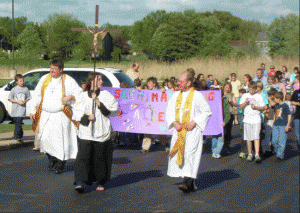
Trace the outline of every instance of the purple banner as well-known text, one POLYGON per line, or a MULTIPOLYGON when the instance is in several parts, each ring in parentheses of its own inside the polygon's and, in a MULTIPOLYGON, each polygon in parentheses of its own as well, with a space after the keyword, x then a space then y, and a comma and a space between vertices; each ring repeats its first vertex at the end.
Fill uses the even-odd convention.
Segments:
MULTIPOLYGON (((107 90, 115 97, 119 104, 119 116, 114 117, 110 117, 111 123, 114 131, 125 132, 138 133, 153 134, 172 135, 174 130, 168 131, 165 117, 168 101, 174 93, 173 91, 167 91, 163 93, 159 90, 146 90, 138 91, 137 89, 129 88, 102 88, 103 90, 107 90)), ((223 133, 223 129, 221 125, 223 121, 222 109, 221 90, 212 90, 210 91, 200 91, 205 96, 212 111, 212 115, 204 132, 202 133, 205 135, 217 135, 223 133)))

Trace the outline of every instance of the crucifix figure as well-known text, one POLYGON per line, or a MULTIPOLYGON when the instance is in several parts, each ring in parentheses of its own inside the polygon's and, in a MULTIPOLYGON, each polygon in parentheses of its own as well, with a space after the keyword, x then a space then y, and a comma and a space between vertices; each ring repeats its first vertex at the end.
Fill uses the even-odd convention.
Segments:
POLYGON ((121 33, 121 30, 117 30, 103 29, 98 29, 98 21, 99 5, 96 5, 95 22, 95 27, 94 29, 82 28, 72 28, 72 31, 91 32, 94 36, 93 40, 94 52, 94 56, 95 58, 98 52, 98 37, 99 33, 100 35, 105 33, 108 32, 117 33, 121 33))

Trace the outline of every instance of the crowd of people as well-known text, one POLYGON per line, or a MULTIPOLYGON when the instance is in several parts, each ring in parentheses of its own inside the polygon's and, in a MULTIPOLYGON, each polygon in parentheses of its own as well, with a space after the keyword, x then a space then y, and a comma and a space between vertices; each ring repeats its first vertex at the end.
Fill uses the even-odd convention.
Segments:
MULTIPOLYGON (((120 133, 120 146, 137 140, 142 143, 142 153, 148 153, 154 141, 161 141, 169 154, 168 175, 172 177, 184 177, 183 182, 178 188, 183 191, 189 192, 196 190, 195 180, 198 171, 205 137, 202 134, 212 113, 208 104, 203 94, 196 91, 209 90, 222 90, 223 121, 221 125, 224 129, 223 134, 212 136, 212 158, 219 158, 227 154, 230 149, 232 127, 237 124, 242 135, 239 157, 261 164, 261 157, 267 157, 276 154, 276 162, 284 161, 284 155, 287 139, 287 135, 293 128, 300 152, 300 105, 299 68, 295 67, 292 74, 289 73, 287 67, 283 66, 281 71, 275 71, 274 65, 270 66, 270 72, 265 69, 265 64, 261 63, 261 68, 257 69, 254 78, 245 73, 242 84, 237 78, 236 73, 232 73, 222 83, 212 75, 208 75, 206 80, 203 74, 196 75, 194 69, 190 68, 183 72, 177 80, 174 76, 166 80, 160 85, 155 77, 149 77, 143 87, 139 71, 139 64, 135 63, 127 73, 133 80, 136 89, 159 90, 163 92, 169 90, 176 91, 168 102, 166 113, 166 120, 168 129, 174 129, 173 136, 160 136, 148 134, 120 133)), ((70 76, 63 74, 63 62, 59 60, 52 60, 50 68, 50 74, 42 77, 37 85, 35 97, 31 97, 29 90, 24 87, 24 79, 22 75, 17 75, 15 79, 17 86, 10 92, 9 99, 12 103, 12 114, 16 127, 14 137, 21 142, 23 134, 21 124, 25 114, 26 103, 31 99, 30 105, 30 117, 33 122, 33 128, 36 137, 34 150, 39 150, 47 155, 49 161, 48 170, 54 170, 56 174, 62 173, 68 159, 75 159, 75 191, 84 192, 86 186, 96 183, 96 191, 105 191, 105 184, 109 181, 111 172, 113 149, 111 137, 112 132, 109 115, 118 111, 118 102, 109 92, 101 89, 103 83, 102 76, 98 74, 92 74, 81 82, 81 88, 70 76)), ((120 87, 129 87, 123 82, 120 87)))
MULTIPOLYGON (((212 135, 212 157, 219 158, 223 155, 227 155, 229 151, 231 139, 231 134, 233 125, 238 125, 242 135, 241 148, 238 154, 240 158, 247 158, 247 161, 254 161, 261 164, 261 157, 268 157, 274 154, 277 156, 276 161, 279 162, 284 160, 284 152, 286 144, 288 131, 295 135, 300 152, 300 141, 299 136, 300 132, 299 125, 300 108, 299 83, 299 67, 293 67, 293 73, 289 73, 287 66, 282 66, 281 70, 276 70, 274 65, 270 65, 270 72, 265 68, 265 64, 261 63, 254 76, 247 74, 243 75, 243 82, 239 81, 236 73, 231 73, 229 77, 225 79, 222 84, 209 73, 206 80, 203 74, 196 75, 194 69, 188 67, 187 71, 194 77, 193 86, 197 91, 206 90, 222 90, 223 100, 223 121, 224 135, 212 135)), ((135 88, 140 89, 159 89, 163 92, 169 90, 176 91, 180 90, 179 80, 174 77, 164 80, 160 86, 156 78, 152 77, 147 79, 146 83, 143 88, 141 85, 142 80, 138 78, 134 79, 135 88)), ((141 149, 144 154, 149 151, 150 145, 141 149)), ((163 144, 168 146, 168 141, 163 144)), ((167 146, 166 151, 170 150, 167 146)), ((148 140, 147 144, 151 144, 148 140)), ((147 138, 149 141, 149 134, 147 138)))

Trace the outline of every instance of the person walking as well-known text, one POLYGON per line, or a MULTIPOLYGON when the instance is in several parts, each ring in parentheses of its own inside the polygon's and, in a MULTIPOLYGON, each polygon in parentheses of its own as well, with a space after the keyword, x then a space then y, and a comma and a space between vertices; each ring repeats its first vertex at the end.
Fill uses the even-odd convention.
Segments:
POLYGON ((167 175, 171 177, 184 177, 183 184, 179 185, 178 189, 186 192, 190 192, 196 190, 195 180, 197 176, 202 152, 203 142, 203 132, 212 113, 210 108, 204 96, 193 88, 192 85, 194 78, 189 72, 185 72, 179 77, 180 85, 180 91, 174 93, 170 100, 169 100, 166 112, 166 118, 168 129, 174 129, 172 137, 170 149, 167 175))
POLYGON ((33 122, 33 128, 34 132, 38 127, 38 140, 41 142, 40 147, 40 151, 48 155, 49 163, 48 169, 50 170, 55 169, 55 173, 59 174, 63 172, 67 159, 75 159, 77 154, 77 138, 76 134, 78 123, 71 120, 72 116, 72 112, 70 107, 75 106, 77 99, 83 90, 72 77, 63 73, 64 63, 60 60, 52 60, 50 67, 50 72, 48 75, 44 75, 40 80, 36 88, 36 95, 30 103, 31 105, 31 112, 30 117, 33 122))

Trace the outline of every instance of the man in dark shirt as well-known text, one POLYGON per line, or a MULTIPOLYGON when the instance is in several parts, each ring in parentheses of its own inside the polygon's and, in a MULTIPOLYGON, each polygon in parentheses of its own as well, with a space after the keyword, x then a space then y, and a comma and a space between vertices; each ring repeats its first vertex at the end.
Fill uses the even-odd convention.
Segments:
POLYGON ((296 106, 296 110, 294 116, 294 129, 296 134, 298 145, 298 149, 300 152, 300 89, 297 90, 296 89, 292 95, 291 101, 292 105, 296 106))

